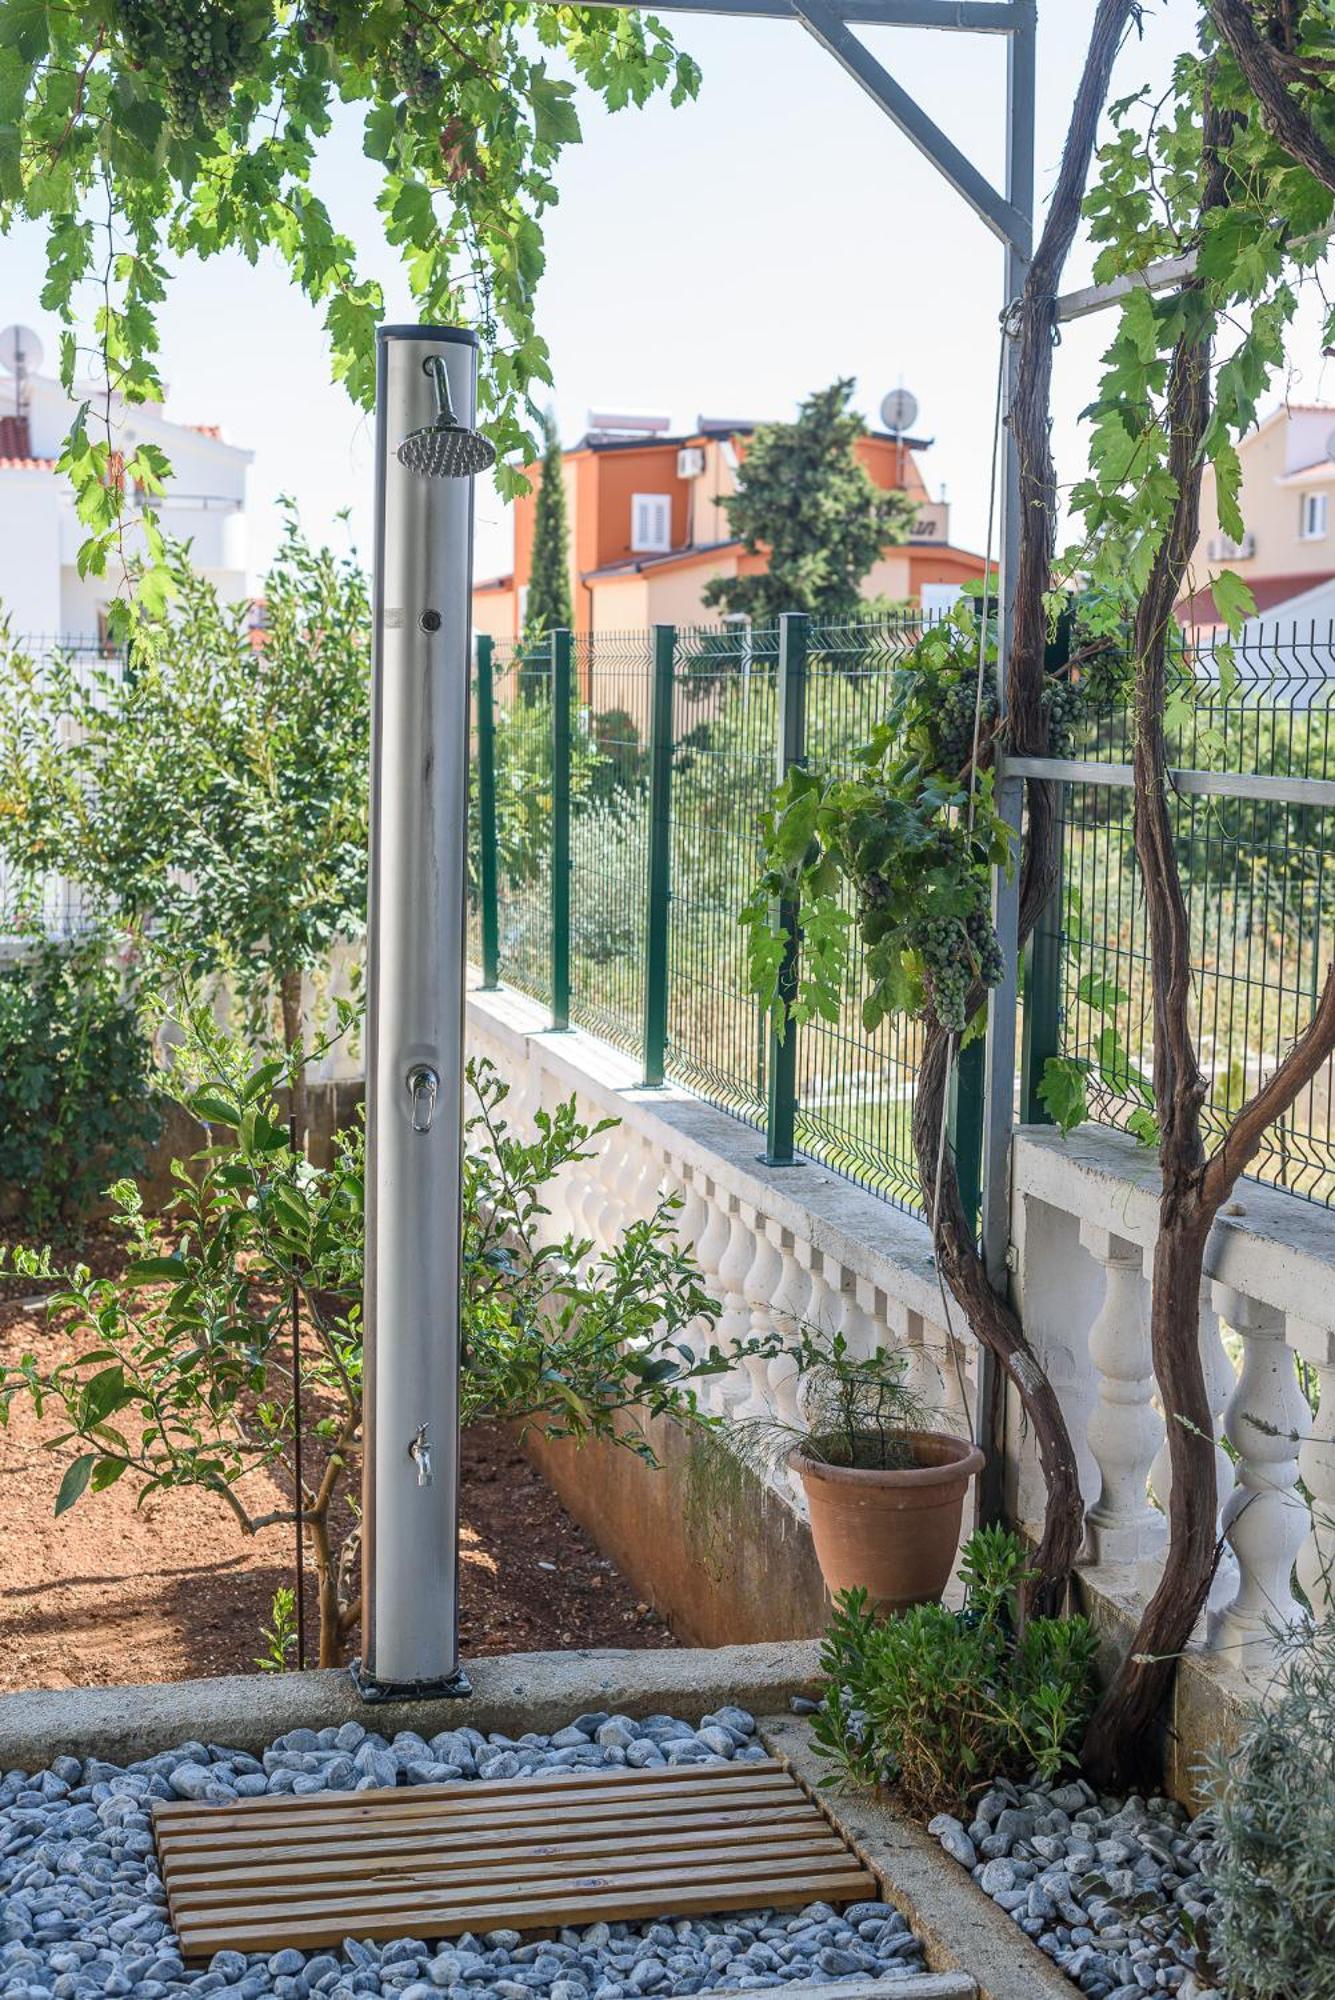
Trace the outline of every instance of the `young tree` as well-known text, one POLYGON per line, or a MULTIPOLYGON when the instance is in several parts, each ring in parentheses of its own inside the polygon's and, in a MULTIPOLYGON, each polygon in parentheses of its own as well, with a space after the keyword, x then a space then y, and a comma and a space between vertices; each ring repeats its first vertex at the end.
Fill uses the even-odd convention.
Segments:
POLYGON ((714 579, 705 587, 705 602, 765 623, 786 612, 806 612, 830 620, 847 619, 861 608, 859 585, 887 546, 905 539, 918 509, 905 492, 878 489, 855 457, 854 446, 865 429, 861 418, 850 406, 855 381, 846 377, 805 399, 794 422, 759 426, 748 445, 737 492, 723 501, 733 531, 749 554, 766 554, 768 569, 755 575, 714 579))
MULTIPOLYGON (((0 1423, 17 1397, 55 1404, 70 1427, 54 1446, 66 1459, 56 1513, 127 1478, 140 1496, 188 1486, 214 1494, 248 1535, 301 1520, 315 1560, 322 1667, 338 1665, 360 1617, 356 1476, 362 1445, 363 1150, 360 1131, 341 1134, 332 1167, 320 1170, 291 1152, 274 1092, 290 1065, 277 1059, 261 1065, 217 1029, 204 1006, 179 1006, 187 1033, 172 1074, 182 1101, 220 1140, 176 1173, 164 1227, 145 1215, 132 1182, 111 1190, 131 1260, 125 1278, 96 1278, 79 1268, 48 1308, 88 1350, 53 1368, 38 1350, 0 1374, 0 1423), (246 1476, 284 1463, 297 1419, 290 1397, 291 1296, 297 1293, 303 1329, 303 1491, 271 1511, 256 1512, 246 1476)), ((555 1437, 601 1437, 654 1462, 643 1424, 659 1414, 698 1419, 695 1384, 729 1366, 708 1341, 717 1307, 673 1227, 680 1198, 667 1196, 596 1255, 589 1240, 544 1241, 545 1198, 554 1175, 591 1157, 589 1143, 616 1121, 590 1128, 579 1121, 573 1099, 541 1114, 531 1142, 510 1131, 503 1110, 507 1088, 486 1064, 471 1068, 463 1185, 461 1417, 464 1425, 486 1415, 555 1437)))
MULTIPOLYGON (((223 606, 211 585, 180 564, 174 607, 155 624, 148 653, 86 666, 58 657, 48 664, 11 651, 0 674, 0 849, 20 875, 56 872, 77 881, 105 920, 142 929, 193 975, 224 970, 236 980, 259 1028, 276 1008, 284 1047, 300 1039, 303 974, 326 965, 335 940, 359 937, 364 927, 369 754, 367 581, 355 559, 310 547, 289 515, 279 552, 265 580, 265 626, 257 646, 246 605, 223 606)), ((296 1075, 293 1108, 305 1130, 305 1086, 296 1075)))
POLYGON ((545 420, 546 444, 534 510, 534 531, 523 637, 525 648, 538 643, 551 631, 573 627, 573 615, 569 578, 569 543, 566 498, 562 470, 562 453, 554 413, 549 411, 545 420))
MULTIPOLYGON (((581 138, 572 80, 554 72, 552 56, 614 109, 665 88, 679 104, 698 88, 698 71, 654 18, 631 11, 366 0, 312 0, 290 7, 264 0, 92 0, 58 7, 21 3, 0 8, 0 63, 5 109, 0 128, 0 231, 26 216, 47 232, 46 304, 71 329, 60 350, 65 388, 92 372, 102 392, 78 414, 64 453, 88 536, 81 563, 99 573, 124 552, 119 486, 136 482, 156 491, 169 469, 156 447, 125 448, 113 427, 112 392, 131 403, 161 398, 156 317, 170 279, 168 257, 274 250, 324 319, 335 374, 362 408, 373 400, 375 327, 385 314, 380 284, 360 274, 358 245, 337 227, 319 191, 328 161, 320 146, 337 105, 358 105, 385 238, 401 255, 416 317, 425 322, 476 321, 482 334, 481 413, 500 457, 531 454, 532 391, 551 380, 546 345, 534 328, 534 296, 544 268, 542 217, 557 199, 554 171, 564 149, 581 138), (82 297, 96 291, 96 316, 81 347, 82 297), (126 449, 123 483, 108 477, 120 449, 126 449)), ((171 579, 150 515, 146 603, 158 603, 171 579)), ((518 491, 521 475, 502 465, 502 491, 518 491)))

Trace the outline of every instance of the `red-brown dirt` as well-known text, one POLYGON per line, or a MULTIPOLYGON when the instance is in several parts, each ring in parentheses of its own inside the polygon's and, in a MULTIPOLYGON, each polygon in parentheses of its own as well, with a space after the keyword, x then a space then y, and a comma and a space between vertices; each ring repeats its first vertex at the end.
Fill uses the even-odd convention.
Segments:
MULTIPOLYGON (((0 1433, 0 1518, 3 1522, 3 1559, 0 1563, 0 1690, 154 1681, 254 1670, 275 1589, 292 1581, 292 1531, 278 1527, 247 1539, 225 1507, 198 1491, 159 1493, 138 1508, 128 1478, 56 1519, 52 1510, 66 1455, 45 1448, 63 1427, 53 1409, 39 1422, 23 1398, 0 1433)), ((463 1656, 572 1647, 671 1645, 668 1630, 569 1516, 503 1426, 479 1424, 465 1436, 463 1452, 460 1617, 463 1656)), ((0 1302, 0 1368, 32 1347, 46 1366, 71 1350, 42 1310, 0 1302)), ((268 1475, 255 1474, 248 1495, 255 1513, 283 1503, 268 1475)), ((308 1591, 308 1647, 315 1631, 314 1593, 308 1591)))

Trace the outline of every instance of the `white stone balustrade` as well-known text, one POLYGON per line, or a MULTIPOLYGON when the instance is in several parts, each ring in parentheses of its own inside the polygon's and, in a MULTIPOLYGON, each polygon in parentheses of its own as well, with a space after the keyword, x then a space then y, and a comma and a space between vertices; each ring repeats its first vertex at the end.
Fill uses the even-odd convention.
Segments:
MULTIPOLYGON (((1270 1657, 1274 1632, 1331 1609, 1335 1561, 1335 1215, 1277 1190, 1243 1182, 1208 1243, 1200 1311, 1201 1358, 1215 1433, 1222 1553, 1200 1638, 1215 1657, 1249 1676, 1270 1657)), ((1016 1139, 1012 1183, 1013 1255, 1027 1334, 1042 1357, 1060 1356, 1052 1375, 1082 1458, 1082 1484, 1088 1507, 1087 1574, 1094 1581, 1107 1569, 1109 1593, 1130 1610, 1150 1593, 1162 1572, 1171 1479, 1164 1422, 1155 1394, 1149 1344, 1149 1280, 1158 1216, 1156 1162, 1125 1135, 1091 1127, 1064 1142, 1054 1133, 1025 1130, 1016 1139), (1070 1219, 1076 1221, 1085 1270, 1068 1254, 1070 1219), (1135 1562, 1133 1589, 1110 1566, 1135 1562), (1094 1460, 1092 1479, 1085 1477, 1084 1452, 1094 1460)), ((1039 1494, 1020 1449, 1011 1477, 1026 1525, 1035 1526, 1039 1494)))
MULTIPOLYGON (((628 1059, 580 1034, 546 1036, 532 1003, 507 993, 472 996, 469 1043, 494 1061, 513 1087, 505 1113, 518 1131, 530 1130, 533 1112, 575 1094, 583 1118, 621 1120, 555 1194, 551 1229, 588 1236, 599 1250, 669 1187, 685 1197, 678 1225, 721 1308, 712 1337, 725 1354, 754 1337, 807 1325, 844 1336, 857 1355, 891 1343, 906 1351, 911 1383, 944 1420, 965 1427, 976 1403, 977 1354, 961 1315, 943 1308, 925 1225, 812 1163, 773 1171, 758 1160, 755 1132, 728 1114, 674 1090, 643 1091, 628 1059)), ((1215 1435, 1224 1549, 1201 1639, 1226 1664, 1265 1658, 1270 1630, 1311 1606, 1329 1611, 1335 1574, 1335 1216, 1280 1192, 1246 1183, 1209 1242, 1200 1318, 1201 1354, 1215 1435), (1314 1416, 1303 1383, 1318 1392, 1314 1416)), ((1057 1390, 1073 1436, 1088 1517, 1083 1572, 1132 1618, 1162 1572, 1170 1480, 1165 1423, 1152 1378, 1148 1272, 1157 1226, 1157 1164, 1125 1135, 1087 1127, 1064 1142, 1052 1131, 1022 1130, 1015 1143, 1012 1182, 1013 1283, 1028 1337, 1057 1390)), ((701 1390, 704 1407, 724 1416, 798 1418, 799 1384, 788 1360, 741 1360, 701 1390)), ((1010 1515, 1032 1534, 1040 1527, 1043 1494, 1034 1441, 1007 1394, 1005 1488, 1010 1515)), ((775 1492, 799 1513, 801 1503, 786 1474, 775 1474, 775 1492)))

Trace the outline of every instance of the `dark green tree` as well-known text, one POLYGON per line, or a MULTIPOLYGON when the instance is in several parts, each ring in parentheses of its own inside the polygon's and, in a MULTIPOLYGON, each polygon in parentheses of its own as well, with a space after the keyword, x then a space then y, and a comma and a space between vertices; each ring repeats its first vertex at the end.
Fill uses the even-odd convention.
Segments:
POLYGON ((574 624, 569 579, 569 540, 566 502, 562 470, 562 453, 554 415, 550 410, 545 419, 546 443, 534 513, 534 536, 523 634, 525 647, 535 644, 553 629, 568 629, 574 624))
POLYGON ((879 490, 856 459, 854 448, 865 427, 850 403, 855 380, 845 377, 805 399, 794 422, 761 426, 751 439, 738 492, 724 501, 731 526, 749 554, 768 553, 767 572, 734 578, 716 578, 706 586, 705 601, 764 623, 784 612, 803 611, 826 619, 846 619, 860 608, 860 584, 887 545, 904 540, 917 510, 907 493, 879 490))

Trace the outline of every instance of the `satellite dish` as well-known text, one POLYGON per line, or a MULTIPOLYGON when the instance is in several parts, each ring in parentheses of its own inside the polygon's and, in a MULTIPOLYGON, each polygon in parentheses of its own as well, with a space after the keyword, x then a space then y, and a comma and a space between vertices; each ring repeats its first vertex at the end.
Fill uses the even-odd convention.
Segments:
POLYGON ((31 329, 15 324, 0 331, 0 366, 20 380, 37 372, 42 365, 43 351, 39 337, 31 329))
POLYGON ((911 428, 918 415, 918 402, 912 393, 902 388, 898 388, 885 395, 880 407, 881 419, 887 430, 899 437, 911 428))

